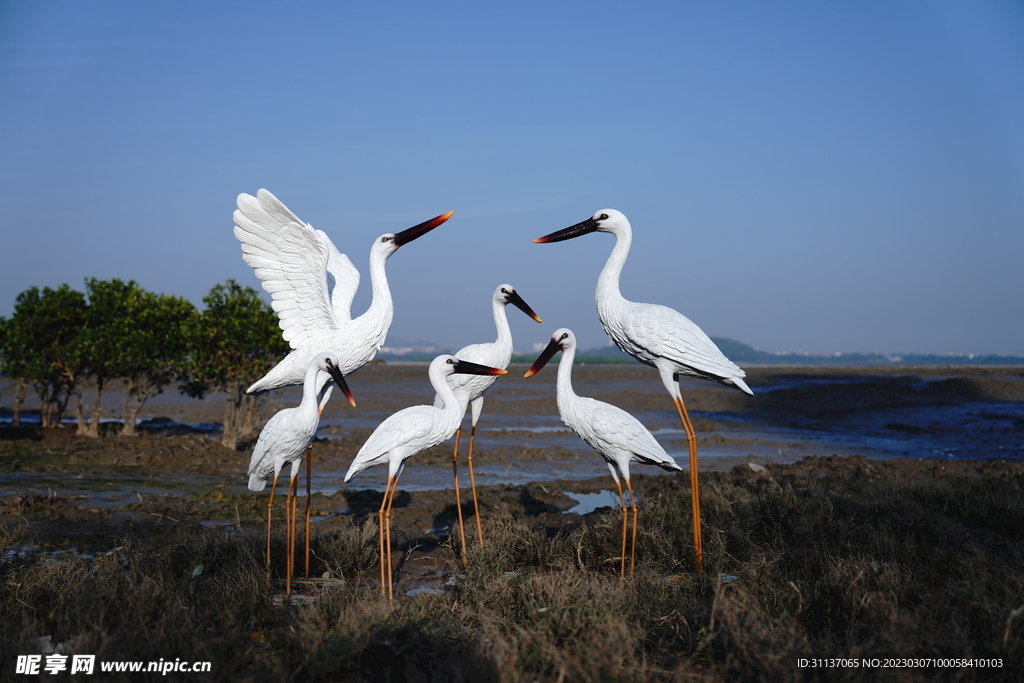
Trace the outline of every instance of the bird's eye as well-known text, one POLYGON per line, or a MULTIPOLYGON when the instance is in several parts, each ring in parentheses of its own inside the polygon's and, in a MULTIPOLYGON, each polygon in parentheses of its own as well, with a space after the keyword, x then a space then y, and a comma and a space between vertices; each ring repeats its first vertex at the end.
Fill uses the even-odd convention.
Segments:
POLYGON ((569 335, 567 334, 569 333, 563 333, 560 338, 559 341, 561 341, 567 339, 569 335))
POLYGON ((600 217, 600 220, 606 220, 609 218, 608 214, 604 213, 602 213, 600 217))
POLYGON ((456 362, 454 360, 449 358, 446 362, 451 365, 452 365, 456 362))
POLYGON ((508 294, 508 292, 505 288, 501 288, 500 292, 501 291, 504 294, 508 294))
POLYGON ((384 243, 388 242, 389 240, 389 238, 385 236, 381 238, 381 242, 384 243))

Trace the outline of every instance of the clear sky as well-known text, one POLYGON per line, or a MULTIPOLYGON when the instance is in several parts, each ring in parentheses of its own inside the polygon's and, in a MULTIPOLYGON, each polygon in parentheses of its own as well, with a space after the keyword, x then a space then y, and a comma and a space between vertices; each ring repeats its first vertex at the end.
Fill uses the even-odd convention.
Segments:
POLYGON ((367 255, 372 239, 452 209, 451 221, 396 253, 387 264, 397 310, 389 339, 426 340, 457 347, 494 338, 488 300, 496 284, 510 282, 545 320, 540 326, 510 308, 517 350, 529 351, 561 325, 574 329, 583 348, 608 344, 595 315, 594 285, 614 239, 605 233, 545 246, 530 239, 583 220, 600 208, 621 209, 633 223, 634 245, 621 282, 626 298, 676 307, 712 336, 731 337, 767 351, 1024 353, 1024 5, 1019 2, 755 2, 277 3, 0 0, 0 315, 10 315, 16 294, 32 285, 84 287, 84 277, 136 279, 145 289, 200 300, 213 285, 230 278, 258 286, 231 232, 236 196, 265 186, 308 222, 327 232, 365 275, 356 310, 368 305, 367 255))

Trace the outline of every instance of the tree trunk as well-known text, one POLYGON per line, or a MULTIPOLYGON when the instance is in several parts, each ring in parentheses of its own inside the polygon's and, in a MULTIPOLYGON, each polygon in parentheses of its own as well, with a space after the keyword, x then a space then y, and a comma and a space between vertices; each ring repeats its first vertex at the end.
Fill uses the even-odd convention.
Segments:
POLYGON ((103 411, 101 405, 101 397, 105 382, 105 378, 97 376, 95 391, 90 421, 84 435, 92 437, 98 437, 101 435, 100 428, 100 422, 103 411))
POLYGON ((244 394, 244 404, 245 408, 244 415, 244 421, 240 429, 240 438, 245 439, 251 438, 256 432, 255 421, 255 416, 257 407, 258 397, 247 394, 244 394))
POLYGON ((53 404, 48 400, 44 399, 45 394, 40 396, 40 428, 47 429, 52 426, 52 417, 54 410, 53 404))
POLYGON ((135 415, 137 411, 132 411, 132 395, 135 389, 134 382, 130 379, 125 379, 124 394, 122 404, 122 417, 123 425, 119 436, 136 436, 135 423, 135 415))
POLYGON ((226 401, 221 442, 224 446, 233 450, 237 449, 239 439, 238 418, 243 397, 246 395, 240 385, 236 384, 228 387, 226 393, 226 401))
POLYGON ((160 393, 160 389, 156 389, 153 385, 146 380, 137 380, 126 378, 125 396, 123 404, 123 412, 124 426, 121 432, 121 436, 137 436, 136 424, 138 416, 148 399, 160 393))
POLYGON ((12 427, 20 427, 20 417, 26 394, 29 381, 25 378, 17 378, 16 383, 15 403, 12 420, 12 427))
POLYGON ((75 392, 74 401, 76 424, 76 436, 81 436, 88 435, 88 426, 85 420, 83 402, 83 391, 80 386, 75 392))

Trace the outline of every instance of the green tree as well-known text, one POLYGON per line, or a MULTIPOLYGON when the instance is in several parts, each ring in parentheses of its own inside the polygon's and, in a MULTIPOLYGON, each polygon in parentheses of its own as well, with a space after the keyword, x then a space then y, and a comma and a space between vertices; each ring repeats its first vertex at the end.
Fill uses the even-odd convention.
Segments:
MULTIPOLYGON (((41 427, 47 428, 59 425, 71 396, 78 390, 86 373, 80 336, 85 324, 87 307, 84 295, 65 284, 56 289, 33 287, 20 293, 15 300, 14 312, 5 327, 3 370, 12 375, 22 388, 31 383, 39 394, 41 427)), ((16 400, 15 421, 19 422, 24 393, 23 389, 16 400)))
POLYGON ((15 401, 12 418, 12 427, 20 427, 20 416, 27 390, 28 380, 24 375, 23 360, 18 357, 19 352, 16 346, 17 331, 16 326, 19 322, 13 318, 11 320, 0 318, 0 371, 9 374, 15 382, 15 401))
POLYGON ((206 306, 199 316, 190 336, 191 355, 187 376, 181 390, 193 397, 201 397, 212 390, 226 393, 226 401, 221 442, 231 449, 237 448, 240 441, 256 433, 253 421, 255 398, 245 393, 246 388, 270 370, 290 349, 281 334, 276 315, 268 304, 259 298, 258 293, 252 287, 243 287, 232 279, 223 284, 216 285, 203 300, 206 306))
POLYGON ((100 437, 100 422, 103 412, 101 401, 103 392, 111 380, 122 375, 122 370, 125 363, 125 350, 134 332, 132 313, 138 306, 138 301, 144 292, 133 280, 126 282, 119 279, 105 280, 87 278, 85 282, 89 303, 86 316, 86 324, 79 341, 89 374, 94 383, 94 395, 90 418, 87 423, 84 416, 82 391, 76 393, 75 409, 79 435, 100 437))
POLYGON ((125 388, 122 406, 122 436, 136 436, 135 421, 148 399, 162 392, 167 385, 182 374, 188 353, 188 327, 194 322, 195 308, 187 300, 146 291, 133 280, 126 282, 119 279, 103 280, 88 277, 86 284, 89 301, 87 326, 82 335, 81 344, 89 373, 94 380, 95 392, 91 417, 86 427, 81 406, 81 391, 78 395, 77 410, 80 434, 100 436, 100 420, 102 413, 101 396, 104 389, 113 378, 124 378, 125 388))
POLYGON ((136 436, 136 419, 148 399, 161 393, 166 386, 186 372, 193 332, 199 321, 195 306, 183 298, 141 291, 138 297, 133 298, 132 305, 125 319, 132 330, 125 338, 118 375, 124 377, 125 387, 123 409, 124 425, 121 436, 136 436))

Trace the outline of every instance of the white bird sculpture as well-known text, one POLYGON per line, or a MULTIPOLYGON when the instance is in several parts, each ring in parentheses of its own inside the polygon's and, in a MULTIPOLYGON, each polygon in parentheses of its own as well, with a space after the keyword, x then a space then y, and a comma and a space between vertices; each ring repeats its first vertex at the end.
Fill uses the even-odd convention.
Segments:
MULTIPOLYGON (((351 305, 359 284, 360 275, 349 259, 338 250, 327 235, 301 220, 269 191, 260 188, 256 197, 243 193, 238 196, 234 233, 241 244, 244 262, 253 267, 263 287, 272 296, 272 307, 279 315, 279 325, 293 350, 266 375, 248 388, 247 393, 259 395, 271 390, 302 383, 305 371, 314 356, 322 351, 332 351, 340 361, 339 369, 343 375, 350 375, 373 358, 384 342, 393 318, 393 304, 385 273, 385 261, 399 248, 445 222, 454 212, 449 212, 396 234, 388 233, 377 238, 371 247, 369 261, 370 279, 373 297, 369 308, 359 317, 351 318, 351 305)), ((328 378, 317 378, 317 401, 321 412, 329 399, 332 388, 328 378)), ((307 491, 310 487, 312 452, 307 455, 307 491)), ((307 497, 306 524, 308 529, 310 513, 307 497)), ((307 550, 306 569, 308 574, 309 559, 307 550)))
POLYGON ((562 352, 557 378, 557 404, 562 421, 605 459, 616 485, 621 502, 623 518, 621 552, 620 577, 624 577, 627 533, 627 512, 620 477, 624 480, 629 496, 633 519, 632 544, 630 556, 630 577, 633 577, 635 562, 637 508, 630 483, 629 462, 655 465, 668 471, 683 470, 637 419, 618 407, 590 398, 577 396, 572 387, 571 375, 577 340, 570 330, 563 328, 555 331, 549 343, 524 376, 530 377, 537 373, 558 351, 562 352))
MULTIPOLYGON (((249 480, 248 489, 254 492, 262 491, 272 474, 273 480, 267 511, 267 563, 270 567, 270 539, 273 502, 279 475, 286 462, 291 464, 291 472, 286 502, 286 533, 288 556, 286 563, 287 591, 289 595, 294 564, 294 529, 296 513, 296 491, 297 477, 302 457, 311 446, 318 428, 321 412, 317 402, 317 386, 320 373, 334 380, 354 407, 355 403, 339 367, 338 357, 331 353, 320 353, 309 363, 304 377, 302 398, 299 406, 278 411, 265 425, 254 449, 248 469, 249 480)), ((305 538, 308 576, 309 533, 309 515, 306 519, 305 538)), ((307 510, 310 490, 307 486, 307 510)))
POLYGON ((558 242, 594 232, 607 232, 615 235, 616 243, 598 279, 596 291, 596 304, 602 326, 618 347, 641 362, 657 369, 662 381, 672 398, 687 437, 689 452, 695 564, 696 573, 700 574, 703 566, 696 435, 682 398, 678 382, 680 376, 703 378, 737 388, 750 395, 754 395, 743 380, 745 372, 729 360, 697 325, 675 310, 662 305, 638 303, 626 300, 620 293, 619 278, 631 246, 632 235, 630 223, 620 211, 604 208, 583 222, 533 240, 538 243, 558 242))
POLYGON ((379 513, 381 585, 382 594, 386 583, 388 598, 393 598, 391 562, 390 511, 397 489, 398 479, 408 458, 451 437, 461 422, 465 409, 446 380, 448 376, 457 373, 493 376, 507 374, 506 370, 484 366, 461 360, 451 355, 440 355, 431 362, 428 373, 430 381, 441 402, 441 407, 422 405, 406 408, 385 419, 374 431, 361 448, 345 476, 346 483, 360 472, 370 467, 387 463, 389 467, 387 482, 379 513))
MULTIPOLYGON (((513 342, 505 308, 510 302, 538 323, 543 321, 528 305, 511 284, 500 284, 492 295, 492 311, 497 331, 496 342, 468 345, 454 354, 457 358, 490 367, 506 369, 511 359, 513 348, 513 342)), ((447 379, 460 403, 462 414, 471 406, 472 410, 468 461, 475 517, 480 547, 484 545, 473 467, 473 455, 476 427, 484 402, 483 394, 494 382, 497 377, 484 375, 454 374, 447 379)), ((461 544, 465 550, 465 538, 457 469, 457 458, 461 433, 461 423, 456 432, 455 445, 452 461, 461 544)), ((434 407, 444 406, 441 397, 435 396, 434 407)))
MULTIPOLYGON (((345 255, 340 253, 325 233, 302 221, 266 189, 260 189, 255 197, 243 193, 238 196, 234 233, 241 243, 244 262, 253 267, 264 288, 272 297, 272 307, 278 314, 283 335, 293 349, 280 363, 247 390, 251 394, 260 394, 271 390, 302 383, 305 370, 313 356, 325 349, 335 353, 341 362, 340 369, 343 375, 349 375, 371 360, 383 344, 393 318, 393 303, 385 274, 385 262, 399 248, 445 222, 454 212, 446 213, 397 234, 387 233, 377 238, 370 249, 369 268, 373 299, 366 312, 355 318, 351 317, 351 305, 359 283, 359 273, 345 255)), ((328 381, 322 378, 318 385, 318 392, 328 381)))

